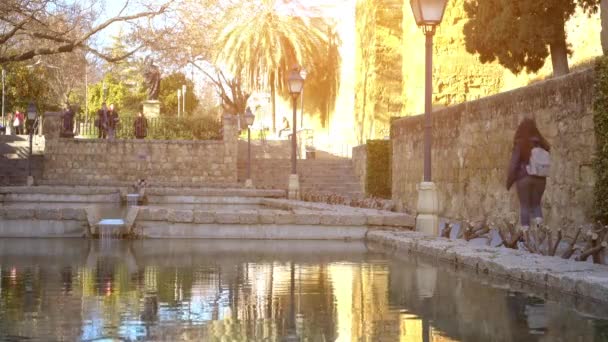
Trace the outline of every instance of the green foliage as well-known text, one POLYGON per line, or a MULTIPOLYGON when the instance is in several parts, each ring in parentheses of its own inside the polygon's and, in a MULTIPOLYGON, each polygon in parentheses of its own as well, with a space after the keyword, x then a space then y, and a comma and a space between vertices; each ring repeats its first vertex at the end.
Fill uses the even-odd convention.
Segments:
POLYGON ((596 177, 597 177, 594 191, 595 195, 594 209, 596 218, 605 224, 608 224, 608 57, 599 58, 596 68, 596 77, 594 107, 594 122, 596 142, 596 153, 594 161, 594 166, 596 177))
POLYGON ((114 104, 120 114, 128 114, 133 115, 141 110, 141 104, 145 98, 144 92, 139 89, 130 89, 124 82, 120 81, 111 74, 107 74, 103 81, 101 81, 89 87, 89 96, 88 100, 89 116, 94 116, 101 107, 104 98, 103 95, 103 87, 106 86, 106 94, 105 101, 107 105, 114 104))
POLYGON ((161 113, 164 115, 173 116, 177 116, 177 90, 182 88, 184 84, 187 86, 186 99, 186 113, 192 114, 199 104, 199 100, 194 92, 194 85, 192 80, 187 79, 185 75, 180 72, 175 72, 161 79, 159 98, 161 105, 161 113))
POLYGON ((391 198, 392 193, 391 160, 391 144, 390 140, 367 140, 367 156, 366 179, 366 194, 372 196, 384 198, 391 198))
POLYGON ((482 63, 488 63, 497 60, 502 65, 516 74, 524 70, 528 72, 536 72, 542 67, 550 53, 549 49, 550 45, 562 47, 563 53, 568 52, 565 40, 564 24, 575 11, 577 4, 589 12, 597 11, 599 0, 553 0, 537 1, 515 0, 474 0, 465 2, 464 7, 470 20, 465 24, 464 29, 466 48, 468 52, 479 54, 479 58, 482 63))
POLYGON ((18 111, 25 112, 30 101, 35 103, 40 114, 46 110, 54 110, 58 109, 50 105, 49 97, 50 93, 49 85, 46 79, 48 71, 44 68, 28 67, 23 63, 14 63, 4 66, 6 71, 5 88, 5 107, 6 113, 18 111))
MULTIPOLYGON (((210 116, 194 116, 190 117, 183 117, 179 118, 173 117, 161 117, 148 119, 148 133, 147 138, 157 140, 217 140, 221 139, 221 132, 222 126, 219 120, 215 119, 210 116)), ((135 116, 121 116, 119 126, 117 130, 117 138, 122 139, 131 139, 135 137, 134 126, 135 116)))

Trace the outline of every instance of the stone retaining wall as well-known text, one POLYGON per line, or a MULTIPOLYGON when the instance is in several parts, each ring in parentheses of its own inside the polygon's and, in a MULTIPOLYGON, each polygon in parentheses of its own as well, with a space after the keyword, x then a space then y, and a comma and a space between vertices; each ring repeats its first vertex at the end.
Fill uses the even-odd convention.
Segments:
POLYGON ((84 237, 88 224, 85 209, 64 208, 62 209, 50 209, 42 208, 34 209, 4 208, 0 207, 0 237, 4 238, 9 237, 27 237, 31 238, 50 237, 84 237))
POLYGON ((175 186, 199 186, 237 183, 237 143, 233 117, 224 117, 224 139, 217 141, 176 141, 130 140, 68 139, 53 138, 46 141, 43 181, 49 184, 109 184, 134 183, 137 179, 144 178, 151 184, 171 183, 175 186))
MULTIPOLYGON (((543 209, 549 226, 560 226, 569 229, 576 225, 590 222, 592 216, 594 176, 592 165, 595 143, 592 109, 595 73, 588 69, 512 91, 433 112, 432 180, 437 184, 441 216, 453 219, 476 219, 484 217, 495 219, 518 212, 518 203, 514 188, 509 192, 505 189, 507 168, 510 157, 514 132, 523 117, 530 116, 535 118, 542 133, 551 143, 552 168, 543 202, 543 209)), ((416 186, 423 180, 423 140, 424 120, 423 115, 399 119, 393 122, 391 129, 393 172, 392 188, 394 201, 404 209, 415 210, 417 198, 416 186)))

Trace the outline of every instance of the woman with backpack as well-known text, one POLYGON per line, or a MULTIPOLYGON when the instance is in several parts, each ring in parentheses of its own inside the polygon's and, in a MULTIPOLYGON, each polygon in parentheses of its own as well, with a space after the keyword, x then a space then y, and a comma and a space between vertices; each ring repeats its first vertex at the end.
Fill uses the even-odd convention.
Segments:
POLYGON ((550 146, 546 139, 542 136, 538 129, 534 120, 526 117, 519 125, 514 136, 512 155, 508 171, 507 186, 508 191, 514 183, 515 184, 520 204, 520 222, 523 230, 525 230, 530 227, 531 219, 535 219, 535 224, 541 224, 543 219, 541 205, 541 201, 546 185, 546 178, 549 174, 550 162, 549 156, 550 146))

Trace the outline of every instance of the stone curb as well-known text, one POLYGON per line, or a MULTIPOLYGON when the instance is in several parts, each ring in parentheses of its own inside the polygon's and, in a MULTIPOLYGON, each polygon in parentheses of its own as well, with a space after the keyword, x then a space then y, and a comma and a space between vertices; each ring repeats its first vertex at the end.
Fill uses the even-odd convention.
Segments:
POLYGON ((451 240, 444 238, 431 237, 418 232, 369 231, 365 241, 376 242, 401 252, 425 254, 449 262, 470 267, 484 273, 507 277, 512 279, 577 295, 590 298, 604 302, 608 301, 608 267, 601 265, 533 254, 523 251, 504 248, 497 248, 485 246, 472 246, 463 240, 451 240))

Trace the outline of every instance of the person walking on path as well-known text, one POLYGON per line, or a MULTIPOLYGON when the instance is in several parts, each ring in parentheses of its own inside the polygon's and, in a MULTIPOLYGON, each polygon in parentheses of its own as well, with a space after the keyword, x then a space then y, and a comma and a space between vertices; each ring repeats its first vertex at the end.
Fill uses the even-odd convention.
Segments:
POLYGON ((143 114, 142 112, 138 112, 137 116, 134 122, 134 131, 136 139, 143 139, 147 136, 148 124, 147 120, 143 114))
POLYGON ((531 220, 536 220, 532 223, 538 224, 542 223, 543 219, 541 204, 542 197, 545 190, 549 167, 549 156, 550 146, 546 139, 540 133, 534 120, 526 117, 519 125, 516 131, 513 141, 513 147, 511 159, 509 166, 506 188, 509 190, 515 183, 520 205, 520 222, 523 230, 530 228, 531 220))
POLYGON ((103 102, 100 110, 98 110, 97 116, 96 125, 98 128, 98 138, 101 139, 105 139, 107 134, 108 112, 108 110, 105 102, 103 102))

